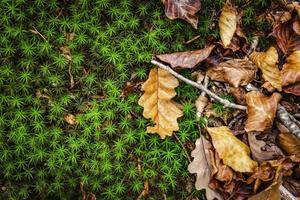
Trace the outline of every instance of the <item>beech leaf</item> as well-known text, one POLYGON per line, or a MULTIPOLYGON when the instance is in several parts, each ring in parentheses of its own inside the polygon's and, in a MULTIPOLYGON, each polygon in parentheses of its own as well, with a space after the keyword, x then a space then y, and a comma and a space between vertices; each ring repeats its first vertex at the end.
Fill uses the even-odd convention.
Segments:
POLYGON ((250 150, 248 146, 233 135, 233 134, 229 128, 225 126, 223 126, 219 127, 207 128, 208 131, 212 138, 212 142, 221 159, 223 160, 224 164, 229 166, 236 171, 241 172, 253 172, 253 171, 257 166, 257 162, 252 160, 249 155, 250 155, 250 150))
POLYGON ((248 140, 251 151, 252 156, 254 160, 258 161, 260 163, 264 161, 271 160, 278 156, 283 156, 283 154, 282 152, 277 146, 273 145, 267 145, 265 141, 257 139, 256 136, 260 134, 258 133, 249 133, 248 136, 248 140))
POLYGON ((281 75, 277 65, 278 59, 278 54, 275 48, 274 47, 270 47, 266 52, 254 52, 250 55, 250 59, 262 70, 262 76, 264 80, 270 82, 273 87, 280 91, 282 90, 281 86, 282 84, 281 75))
POLYGON ((300 81, 300 50, 296 51, 295 51, 286 59, 286 63, 285 63, 281 72, 282 80, 282 86, 285 86, 293 84, 300 81))
POLYGON ((207 75, 213 80, 219 81, 226 82, 234 86, 235 87, 247 85, 249 83, 253 80, 257 69, 256 65, 251 62, 250 60, 246 59, 233 59, 221 63, 216 66, 212 67, 208 70, 207 75))
POLYGON ((290 133, 280 133, 278 136, 278 140, 280 145, 285 152, 289 155, 296 155, 300 157, 300 140, 294 135, 290 133))
POLYGON ((163 0, 163 4, 165 5, 165 13, 168 18, 173 20, 179 18, 184 20, 188 22, 196 29, 197 29, 198 22, 198 18, 195 14, 200 10, 200 6, 201 6, 200 0, 163 0))
POLYGON ((148 80, 142 85, 142 90, 146 92, 140 97, 138 104, 144 107, 143 116, 148 119, 152 119, 155 123, 155 127, 147 127, 147 133, 158 133, 163 140, 167 136, 171 136, 173 132, 179 130, 177 119, 183 115, 181 110, 174 101, 170 100, 176 95, 175 89, 179 84, 178 80, 168 72, 162 69, 158 68, 153 68, 150 72, 148 80))
POLYGON ((192 51, 180 52, 168 54, 156 55, 157 58, 162 61, 166 63, 170 64, 170 66, 174 68, 178 67, 185 68, 192 68, 204 60, 209 56, 215 45, 211 45, 203 49, 192 51))
POLYGON ((206 189, 206 195, 207 199, 212 199, 216 198, 218 199, 222 199, 220 195, 215 191, 208 187, 209 181, 210 183, 211 167, 211 162, 209 154, 209 150, 211 147, 210 141, 206 140, 202 135, 201 138, 197 139, 196 142, 196 148, 191 152, 191 156, 194 158, 192 162, 188 165, 188 168, 189 172, 193 174, 196 173, 197 175, 195 186, 197 190, 206 189))
POLYGON ((278 93, 273 93, 271 97, 264 96, 263 94, 257 91, 252 91, 246 94, 246 98, 248 117, 245 127, 246 132, 257 131, 263 131, 268 129, 271 128, 277 109, 278 104, 282 96, 278 93))
POLYGON ((236 9, 231 5, 232 4, 226 3, 222 9, 222 12, 219 21, 220 34, 221 40, 224 46, 225 47, 229 46, 236 30, 237 26, 238 16, 237 18, 237 13, 236 9))

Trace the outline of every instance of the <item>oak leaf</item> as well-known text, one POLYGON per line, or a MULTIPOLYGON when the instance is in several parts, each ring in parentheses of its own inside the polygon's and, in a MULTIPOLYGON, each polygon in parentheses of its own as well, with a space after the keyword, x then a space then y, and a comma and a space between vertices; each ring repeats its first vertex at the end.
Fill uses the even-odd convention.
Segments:
POLYGON ((257 69, 256 65, 249 60, 247 59, 233 59, 221 63, 216 66, 212 67, 208 70, 207 75, 213 80, 225 82, 229 83, 235 87, 247 85, 249 83, 253 80, 257 69))
POLYGON ((229 46, 234 35, 237 27, 238 18, 236 9, 231 4, 227 3, 226 3, 222 9, 222 12, 219 21, 220 34, 221 40, 224 46, 225 47, 229 46))
POLYGON ((283 156, 283 154, 279 147, 278 147, 274 144, 270 144, 269 142, 267 146, 267 143, 263 140, 257 139, 257 135, 261 134, 259 133, 249 133, 248 136, 249 148, 250 146, 252 156, 254 160, 258 161, 260 163, 264 161, 270 160, 276 158, 274 157, 283 156))
POLYGON ((296 51, 295 51, 290 55, 288 56, 284 65, 281 71, 282 81, 282 86, 285 86, 293 84, 300 81, 300 50, 296 51))
POLYGON ((263 131, 268 129, 271 128, 277 109, 278 104, 282 96, 278 93, 273 93, 271 97, 264 96, 263 94, 257 91, 252 91, 246 94, 246 98, 248 117, 245 127, 246 132, 257 131, 263 131))
POLYGON ((262 76, 264 80, 270 82, 272 86, 276 88, 279 92, 280 91, 282 90, 281 86, 282 84, 281 75, 277 65, 278 59, 278 55, 277 51, 274 47, 270 47, 266 52, 254 52, 250 55, 250 59, 262 70, 262 76))
POLYGON ((290 133, 280 133, 278 136, 278 140, 280 145, 285 152, 289 155, 295 155, 300 156, 300 140, 294 135, 290 133))
POLYGON ((179 84, 178 80, 165 70, 158 68, 153 68, 150 72, 148 80, 142 85, 142 90, 146 92, 140 97, 138 104, 144 107, 143 116, 148 119, 152 119, 155 123, 155 127, 147 127, 147 133, 158 133, 163 140, 167 136, 171 136, 173 132, 179 130, 177 119, 183 115, 182 111, 175 102, 171 100, 176 94, 175 89, 179 84))
POLYGON ((163 3, 165 7, 165 13, 168 18, 173 20, 179 18, 184 20, 188 22, 196 29, 197 29, 198 22, 198 18, 195 14, 200 10, 201 5, 200 0, 162 0, 163 3))
POLYGON ((229 166, 236 171, 241 172, 253 172, 253 171, 257 166, 257 162, 252 160, 249 155, 250 155, 250 151, 249 147, 233 135, 233 134, 229 128, 225 126, 220 126, 222 127, 207 128, 208 131, 212 138, 212 142, 221 159, 223 160, 224 164, 229 166))
POLYGON ((206 195, 207 199, 212 199, 216 198, 218 199, 222 199, 220 195, 216 192, 210 188, 209 189, 208 185, 210 181, 211 169, 211 162, 209 154, 209 149, 212 147, 209 141, 207 140, 202 136, 198 139, 196 141, 196 148, 191 152, 191 156, 195 159, 188 165, 188 168, 189 172, 193 174, 196 173, 197 175, 195 186, 197 190, 206 189, 206 195))
POLYGON ((192 51, 180 52, 168 54, 156 55, 157 58, 162 61, 166 63, 170 64, 170 66, 174 68, 178 67, 185 68, 192 68, 204 60, 209 56, 215 45, 211 45, 203 49, 192 51))

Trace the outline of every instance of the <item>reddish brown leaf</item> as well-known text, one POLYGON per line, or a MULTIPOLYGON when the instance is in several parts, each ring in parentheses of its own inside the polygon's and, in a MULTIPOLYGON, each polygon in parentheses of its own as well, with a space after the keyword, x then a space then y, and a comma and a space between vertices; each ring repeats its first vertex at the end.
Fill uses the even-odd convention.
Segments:
POLYGON ((188 22, 197 30, 198 18, 195 14, 200 10, 200 6, 201 6, 200 0, 162 0, 164 5, 165 5, 165 13, 168 18, 173 20, 179 18, 184 20, 188 22))
POLYGON ((267 97, 265 96, 261 93, 257 91, 253 91, 246 94, 247 109, 248 113, 248 118, 246 122, 245 128, 246 132, 257 131, 263 131, 268 129, 271 128, 277 109, 278 104, 282 96, 278 93, 273 93, 271 97, 267 97))
POLYGON ((234 97, 235 98, 237 103, 244 105, 246 104, 245 96, 246 94, 245 90, 241 87, 230 87, 230 92, 234 97))
POLYGON ((249 60, 247 59, 233 59, 225 62, 223 62, 216 66, 212 67, 208 70, 207 75, 213 80, 225 82, 229 83, 235 87, 237 87, 240 85, 246 85, 251 82, 254 78, 257 69, 256 65, 249 60))
POLYGON ((290 19, 289 21, 283 23, 274 28, 272 35, 274 36, 279 47, 284 54, 289 54, 292 52, 300 49, 300 36, 295 33, 293 29, 293 24, 290 19))
POLYGON ((168 54, 156 55, 157 58, 162 61, 171 65, 171 67, 175 68, 176 67, 188 68, 192 68, 207 58, 210 54, 214 47, 214 44, 203 49, 192 51, 180 52, 168 54))
POLYGON ((300 140, 294 135, 290 133, 281 133, 278 138, 280 145, 285 152, 289 155, 296 155, 300 157, 300 140))
POLYGON ((300 82, 297 83, 293 85, 288 86, 284 88, 283 87, 284 92, 294 94, 292 95, 300 96, 300 82))

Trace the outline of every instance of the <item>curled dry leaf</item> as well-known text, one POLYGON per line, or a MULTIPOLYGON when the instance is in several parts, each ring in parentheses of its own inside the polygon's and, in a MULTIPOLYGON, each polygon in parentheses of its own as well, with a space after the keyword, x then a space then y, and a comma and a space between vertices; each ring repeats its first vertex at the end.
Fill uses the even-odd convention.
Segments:
POLYGON ((196 30, 197 28, 198 22, 198 18, 195 14, 200 10, 200 6, 201 6, 200 0, 162 0, 163 3, 165 7, 165 13, 168 18, 173 20, 179 18, 185 20, 191 24, 196 30))
POLYGON ((226 3, 222 9, 222 12, 219 21, 220 34, 221 40, 224 46, 225 47, 229 46, 236 30, 237 24, 237 20, 238 20, 237 16, 237 12, 235 8, 231 4, 227 3, 226 3))
POLYGON ((74 115, 72 114, 66 114, 64 117, 65 121, 69 124, 72 125, 76 124, 76 120, 74 115))
POLYGON ((212 67, 208 70, 207 75, 213 80, 225 82, 229 83, 235 87, 247 85, 249 83, 253 80, 257 69, 256 65, 249 60, 247 59, 233 59, 221 63, 216 66, 212 67))
POLYGON ((284 89, 283 89, 285 93, 289 93, 297 96, 300 96, 300 82, 298 82, 298 83, 284 87, 284 89))
POLYGON ((218 199, 222 199, 220 195, 215 191, 209 188, 208 185, 210 181, 211 169, 211 161, 209 155, 209 150, 211 147, 210 141, 206 140, 202 135, 201 138, 197 139, 196 142, 196 148, 191 152, 191 156, 195 159, 188 165, 188 169, 190 173, 196 173, 197 175, 195 186, 197 190, 206 189, 206 195, 207 199, 212 199, 216 198, 218 199))
POLYGON ((296 155, 300 157, 300 140, 294 135, 290 133, 280 133, 278 137, 278 140, 280 145, 285 152, 289 155, 296 155))
POLYGON ((285 86, 293 84, 300 81, 300 50, 296 51, 295 51, 286 59, 286 63, 285 63, 281 72, 282 80, 282 86, 285 86))
POLYGON ((249 198, 249 200, 279 200, 281 199, 280 195, 280 191, 279 188, 281 184, 282 176, 280 168, 279 167, 276 171, 275 177, 272 182, 271 185, 261 192, 249 198))
POLYGON ((221 159, 223 160, 224 164, 228 165, 229 166, 236 171, 241 172, 253 172, 253 171, 257 166, 257 162, 252 160, 249 155, 250 155, 250 151, 249 147, 233 135, 233 134, 229 128, 225 126, 220 126, 222 127, 207 128, 208 131, 212 138, 212 142, 221 159))
POLYGON ((281 150, 274 144, 268 144, 268 146, 264 140, 257 139, 257 137, 256 136, 260 134, 258 133, 249 133, 248 136, 248 140, 251 151, 252 156, 254 160, 258 161, 260 163, 264 161, 270 160, 276 158, 274 157, 283 156, 283 154, 281 150))
POLYGON ((261 92, 256 91, 252 91, 246 94, 246 98, 248 117, 245 127, 246 132, 257 131, 263 131, 268 129, 271 128, 277 109, 278 104, 282 96, 278 93, 273 93, 271 97, 264 96, 261 92))
POLYGON ((181 110, 174 101, 170 100, 176 95, 175 89, 179 84, 178 80, 174 77, 168 72, 162 69, 158 68, 153 68, 150 72, 148 80, 142 85, 142 90, 146 92, 140 97, 138 104, 144 107, 143 116, 148 119, 152 119, 155 123, 155 127, 147 127, 147 133, 158 133, 163 140, 167 136, 171 136, 173 132, 179 129, 177 121, 177 118, 181 117, 183 114, 181 110))
POLYGON ((282 89, 281 87, 282 83, 280 72, 277 65, 278 59, 278 54, 275 48, 274 47, 270 47, 266 52, 254 52, 250 55, 250 59, 262 70, 262 76, 264 80, 270 82, 272 86, 278 90, 279 91, 283 90, 282 89))
POLYGON ((200 95, 195 102, 196 110, 197 108, 197 113, 199 113, 199 115, 203 115, 202 114, 204 110, 207 105, 208 101, 208 98, 204 96, 202 96, 200 95))
POLYGON ((162 61, 171 65, 171 67, 176 68, 176 67, 187 68, 192 68, 204 60, 209 56, 212 51, 214 47, 214 44, 203 49, 192 51, 180 52, 168 54, 156 55, 157 58, 162 61))

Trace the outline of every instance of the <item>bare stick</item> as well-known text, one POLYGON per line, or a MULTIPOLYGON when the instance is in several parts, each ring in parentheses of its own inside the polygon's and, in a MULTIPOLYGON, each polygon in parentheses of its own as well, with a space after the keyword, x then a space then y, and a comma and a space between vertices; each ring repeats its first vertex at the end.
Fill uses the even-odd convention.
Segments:
POLYGON ((183 149, 190 164, 192 162, 190 157, 189 156, 189 155, 185 147, 176 134, 174 132, 174 135, 177 141, 179 142, 183 149))
POLYGON ((33 26, 34 30, 32 29, 30 29, 30 33, 31 32, 38 35, 44 39, 46 41, 48 40, 34 27, 33 26))
POLYGON ((151 63, 169 72, 177 78, 185 82, 186 83, 191 85, 201 90, 202 91, 206 92, 209 96, 218 101, 224 105, 224 107, 228 107, 242 110, 246 110, 248 108, 245 106, 239 105, 231 102, 225 99, 223 99, 218 96, 214 93, 210 91, 210 90, 206 88, 201 84, 199 84, 193 81, 188 79, 181 75, 176 72, 168 66, 162 63, 155 60, 151 60, 151 63))
POLYGON ((201 35, 198 35, 194 37, 186 42, 184 43, 187 44, 191 43, 201 37, 199 36, 201 35))

